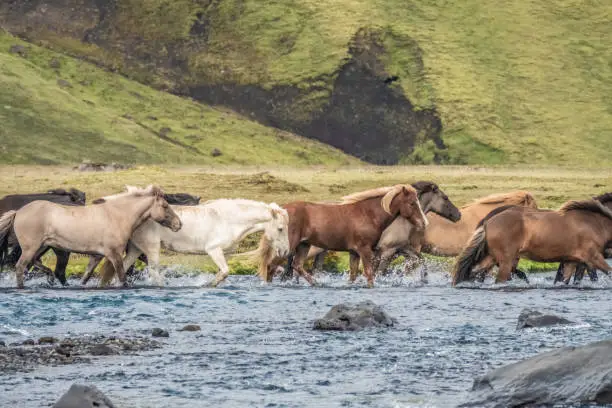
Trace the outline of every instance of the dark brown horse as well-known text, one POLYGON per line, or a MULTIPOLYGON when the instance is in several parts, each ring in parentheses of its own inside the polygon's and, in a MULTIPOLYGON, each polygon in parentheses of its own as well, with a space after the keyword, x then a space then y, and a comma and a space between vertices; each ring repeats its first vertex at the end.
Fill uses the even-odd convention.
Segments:
MULTIPOLYGON (((399 218, 386 228, 376 246, 375 257, 376 262, 375 271, 376 274, 384 272, 391 261, 393 257, 401 255, 410 256, 418 256, 420 253, 420 245, 413 245, 420 240, 411 239, 413 235, 411 225, 399 218)), ((431 212, 439 215, 453 222, 455 222, 461 219, 461 214, 459 210, 437 184, 429 181, 419 181, 411 185, 417 192, 419 202, 423 211, 426 215, 431 212)), ((314 247, 308 252, 310 257, 316 254, 313 269, 313 273, 318 270, 322 270, 324 260, 327 250, 325 250, 314 247)), ((351 276, 357 277, 358 270, 351 270, 351 276)), ((352 196, 348 196, 343 199, 349 199, 352 196)))
MULTIPOLYGON (((0 216, 8 211, 19 209, 31 202, 40 200, 53 202, 58 204, 67 205, 84 206, 86 201, 86 193, 72 188, 68 190, 62 189, 49 190, 45 193, 34 193, 28 194, 8 195, 0 199, 0 216)), ((65 271, 70 254, 69 252, 59 249, 53 249, 57 258, 55 270, 55 275, 60 280, 62 284, 66 284, 65 277, 65 271)), ((0 264, 4 264, 14 267, 21 254, 21 247, 15 242, 10 253, 7 252, 0 254, 0 264)), ((42 264, 40 257, 33 262, 32 266, 37 268, 48 274, 51 281, 54 276, 54 272, 42 264)))
POLYGON ((596 200, 569 201, 556 211, 539 210, 522 207, 513 207, 494 215, 477 228, 466 247, 460 255, 453 270, 452 281, 453 285, 471 279, 474 273, 486 272, 496 265, 500 267, 495 282, 503 282, 507 280, 521 257, 540 262, 559 262, 563 261, 580 262, 607 272, 612 269, 606 262, 602 254, 607 244, 612 238, 612 211, 596 200))
MULTIPOLYGON (((350 252, 351 262, 363 262, 365 275, 369 286, 373 286, 374 278, 372 267, 374 248, 385 228, 389 226, 397 216, 401 216, 407 219, 418 228, 423 228, 428 224, 420 206, 416 190, 411 186, 398 185, 383 195, 377 189, 370 195, 363 195, 360 200, 349 204, 325 204, 299 201, 283 205, 289 215, 289 240, 290 252, 295 256, 290 256, 288 265, 311 284, 315 283, 311 275, 303 269, 303 265, 311 245, 332 250, 350 252)), ((260 244, 261 263, 259 273, 264 280, 271 281, 273 274, 270 267, 274 260, 272 256, 266 256, 265 241, 260 244)))
MULTIPOLYGON (((577 264, 571 263, 561 262, 557 271, 554 283, 561 282, 568 284, 573 274, 574 277, 574 284, 579 283, 582 279, 585 272, 587 272, 591 281, 597 281, 598 279, 597 273, 595 268, 589 268, 586 264, 582 263, 577 264)), ((598 196, 593 197, 594 200, 600 201, 603 205, 612 210, 612 193, 608 192, 598 196)), ((612 248, 608 248, 604 253, 604 257, 612 257, 612 248)), ((612 243, 609 243, 608 247, 612 247, 612 243)))

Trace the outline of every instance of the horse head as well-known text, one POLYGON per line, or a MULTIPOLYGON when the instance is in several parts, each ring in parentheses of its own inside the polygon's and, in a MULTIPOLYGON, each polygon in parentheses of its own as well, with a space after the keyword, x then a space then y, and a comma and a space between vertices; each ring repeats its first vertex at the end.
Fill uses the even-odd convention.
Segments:
POLYGON ((160 187, 154 185, 150 185, 143 190, 143 195, 153 196, 154 200, 150 210, 150 217, 159 224, 170 229, 174 232, 179 231, 182 227, 182 223, 179 217, 165 199, 163 191, 160 187))
POLYGON ((445 193, 435 183, 427 181, 420 181, 411 185, 417 190, 420 204, 424 213, 433 212, 453 222, 458 222, 461 218, 461 212, 451 201, 445 193))
POLYGON ((279 257, 286 257, 289 253, 289 242, 288 231, 289 219, 288 212, 275 203, 270 203, 269 208, 271 215, 271 220, 265 226, 264 231, 264 235, 268 240, 270 245, 276 249, 276 255, 279 257))
POLYGON ((418 229, 423 229, 428 225, 428 221, 423 212, 418 199, 417 191, 412 186, 406 185, 396 185, 386 194, 382 198, 381 203, 384 211, 393 216, 398 214, 402 217, 405 218, 418 229))

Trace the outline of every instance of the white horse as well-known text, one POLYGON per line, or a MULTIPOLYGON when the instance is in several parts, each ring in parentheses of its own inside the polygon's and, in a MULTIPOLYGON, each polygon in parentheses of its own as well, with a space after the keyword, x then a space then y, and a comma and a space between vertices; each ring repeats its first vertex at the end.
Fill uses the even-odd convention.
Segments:
MULTIPOLYGON (((160 248, 182 253, 195 254, 208 254, 219 268, 212 286, 215 287, 229 276, 229 269, 224 253, 232 250, 243 239, 248 235, 260 231, 264 231, 264 237, 279 257, 287 257, 289 252, 288 225, 288 212, 274 203, 266 203, 243 199, 217 199, 195 206, 171 206, 181 220, 183 227, 176 234, 165 228, 160 228, 155 222, 146 222, 133 232, 127 247, 127 253, 122 263, 126 271, 143 252, 147 256, 152 277, 157 284, 163 285, 163 279, 158 270, 160 248)), ((101 283, 103 285, 111 280, 115 274, 113 265, 107 261, 103 268, 101 283)), ((115 196, 108 196, 105 200, 111 200, 115 196)))

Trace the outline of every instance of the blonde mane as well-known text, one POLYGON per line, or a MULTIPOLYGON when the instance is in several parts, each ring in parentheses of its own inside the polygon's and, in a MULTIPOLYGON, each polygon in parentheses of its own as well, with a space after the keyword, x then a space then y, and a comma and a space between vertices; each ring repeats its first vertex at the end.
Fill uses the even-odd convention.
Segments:
POLYGON ((537 208, 536 200, 530 192, 521 190, 505 193, 493 194, 476 200, 460 208, 465 209, 471 206, 481 204, 496 204, 515 205, 519 205, 528 207, 537 208))
POLYGON ((368 199, 382 197, 381 202, 382 207, 387 214, 391 214, 390 205, 393 199, 405 188, 416 193, 416 191, 411 185, 401 185, 399 184, 394 186, 382 187, 377 188, 355 193, 342 197, 341 204, 351 204, 363 201, 368 199))
POLYGON ((126 185, 125 188, 126 191, 112 195, 106 196, 96 199, 91 203, 95 204, 99 204, 104 202, 108 200, 112 200, 117 199, 123 197, 133 196, 137 197, 148 196, 163 196, 163 190, 159 186, 155 185, 150 185, 144 188, 136 187, 137 186, 126 185))

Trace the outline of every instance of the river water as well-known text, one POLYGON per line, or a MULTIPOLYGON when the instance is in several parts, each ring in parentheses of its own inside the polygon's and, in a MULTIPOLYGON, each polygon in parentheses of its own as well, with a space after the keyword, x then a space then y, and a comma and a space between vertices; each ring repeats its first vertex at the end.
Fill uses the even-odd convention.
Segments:
POLYGON ((552 288, 552 274, 531 275, 531 284, 513 282, 501 287, 487 282, 478 288, 451 288, 446 274, 434 272, 426 286, 412 278, 379 278, 374 289, 348 285, 345 276, 330 275, 320 278, 321 287, 311 288, 298 283, 264 285, 254 277, 234 276, 220 289, 198 288, 212 276, 168 278, 164 289, 142 287, 128 290, 83 290, 77 287, 65 290, 48 288, 40 281, 29 281, 25 292, 8 289, 15 281, 5 274, 0 283, 0 339, 8 343, 49 335, 59 337, 89 334, 147 335, 154 326, 170 331, 162 348, 129 356, 98 357, 91 362, 56 367, 42 366, 30 373, 0 373, 0 407, 49 407, 74 382, 95 384, 120 407, 178 408, 184 407, 450 407, 464 400, 474 378, 496 367, 561 346, 578 345, 610 337, 612 280, 602 277, 597 283, 583 282, 580 289, 552 288), (311 323, 339 302, 370 300, 378 304, 399 321, 397 328, 356 332, 315 332, 311 323), (515 331, 518 315, 525 306, 556 313, 579 323, 574 327, 515 331), (179 332, 185 324, 199 324, 201 332, 179 332))

